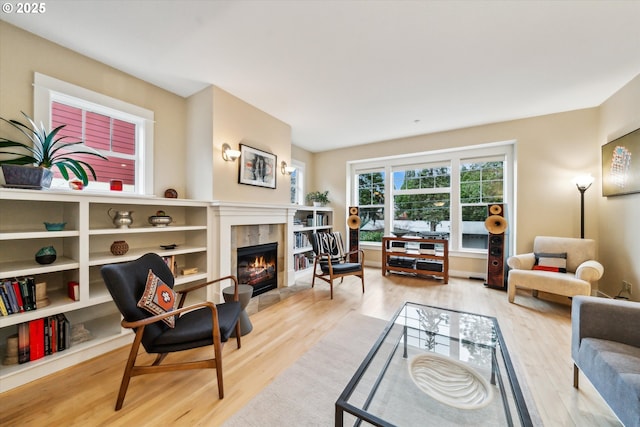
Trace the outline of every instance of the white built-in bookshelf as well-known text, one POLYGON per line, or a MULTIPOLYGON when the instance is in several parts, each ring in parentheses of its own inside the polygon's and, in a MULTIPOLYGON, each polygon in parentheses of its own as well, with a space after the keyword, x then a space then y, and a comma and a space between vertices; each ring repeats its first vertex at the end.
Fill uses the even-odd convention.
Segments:
MULTIPOLYGON (((173 257, 177 266, 176 286, 209 279, 211 268, 209 203, 189 200, 107 194, 103 195, 68 191, 24 190, 2 188, 0 192, 0 280, 33 277, 38 282, 46 282, 49 305, 35 310, 0 317, 0 363, 4 362, 7 338, 17 333, 19 324, 42 318, 64 313, 72 325, 82 324, 90 333, 91 339, 39 359, 21 364, 0 365, 0 391, 5 391, 121 346, 132 340, 131 332, 120 327, 121 317, 102 281, 100 269, 103 265, 133 260, 148 252, 155 252, 162 256, 173 257), (115 228, 108 209, 132 211, 133 222, 129 228, 115 228), (40 248, 51 245, 56 249, 57 259, 52 264, 42 265, 35 262, 35 255, 40 248), (148 218, 160 210, 172 217, 173 221, 168 227, 154 227, 148 223, 148 218), (130 247, 126 254, 117 256, 110 252, 111 243, 124 239, 130 247), (71 281, 79 282, 79 296, 76 302, 68 296, 67 284, 71 281), (67 222, 63 231, 46 231, 44 223, 67 222), (180 275, 182 268, 197 269, 196 274, 180 275), (164 249, 160 246, 176 244, 175 249, 164 249)), ((205 288, 195 298, 214 300, 213 289, 205 288)))
POLYGON ((333 224, 333 209, 329 207, 320 207, 305 206, 298 208, 294 216, 293 227, 293 265, 296 277, 310 272, 313 264, 312 234, 316 231, 331 231, 333 224))

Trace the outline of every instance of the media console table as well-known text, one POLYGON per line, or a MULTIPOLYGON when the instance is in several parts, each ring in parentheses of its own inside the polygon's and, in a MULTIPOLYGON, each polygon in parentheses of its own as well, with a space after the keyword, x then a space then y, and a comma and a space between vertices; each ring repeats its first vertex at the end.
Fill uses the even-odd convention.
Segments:
POLYGON ((432 239, 413 237, 382 237, 382 275, 385 276, 390 271, 395 271, 423 276, 429 276, 442 277, 445 284, 448 284, 449 273, 448 252, 448 240, 444 239, 432 239))

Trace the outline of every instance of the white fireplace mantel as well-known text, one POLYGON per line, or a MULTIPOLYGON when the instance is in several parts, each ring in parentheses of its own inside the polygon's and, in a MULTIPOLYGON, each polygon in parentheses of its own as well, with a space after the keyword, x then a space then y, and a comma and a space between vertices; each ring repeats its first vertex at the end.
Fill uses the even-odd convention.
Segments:
POLYGON ((285 245, 285 263, 284 268, 285 276, 282 283, 288 286, 293 285, 295 279, 293 267, 293 219, 298 207, 294 205, 266 204, 214 201, 211 205, 210 213, 212 217, 209 222, 213 225, 209 238, 213 248, 214 260, 212 268, 213 277, 220 277, 236 273, 231 271, 231 245, 232 227, 244 225, 284 224, 283 244, 285 245))

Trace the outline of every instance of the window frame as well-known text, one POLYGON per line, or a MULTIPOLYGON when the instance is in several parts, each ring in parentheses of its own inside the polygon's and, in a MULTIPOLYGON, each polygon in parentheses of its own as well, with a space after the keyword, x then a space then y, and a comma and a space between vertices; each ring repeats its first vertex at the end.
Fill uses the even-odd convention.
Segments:
MULTIPOLYGON (((347 199, 354 206, 358 206, 358 190, 357 175, 375 169, 385 171, 385 187, 392 190, 391 194, 387 191, 385 195, 385 235, 390 235, 391 231, 393 212, 393 171, 399 168, 450 162, 451 166, 450 201, 450 208, 451 228, 449 238, 449 250, 452 255, 471 257, 486 257, 487 249, 462 248, 462 213, 460 199, 460 164, 471 160, 482 161, 486 159, 499 157, 504 158, 504 198, 503 202, 507 207, 506 212, 509 229, 515 229, 515 223, 510 219, 515 218, 514 208, 515 204, 515 140, 505 141, 457 148, 414 153, 371 159, 365 159, 347 162, 351 184, 348 189, 347 199)), ((360 245, 367 248, 381 248, 381 244, 377 242, 366 242, 361 241, 360 245)), ((509 241, 509 247, 513 247, 514 233, 506 233, 509 241)))
POLYGON ((304 190, 305 189, 306 171, 306 167, 305 163, 294 159, 291 160, 291 166, 295 167, 295 188, 293 183, 290 183, 291 189, 295 191, 295 200, 294 204, 305 205, 305 198, 306 194, 304 190))
MULTIPOLYGON (((34 118, 37 123, 41 122, 51 128, 51 102, 58 102, 109 116, 115 118, 136 123, 136 186, 128 194, 153 195, 154 147, 154 115, 153 111, 65 82, 36 72, 34 76, 34 118)), ((95 187, 89 191, 108 191, 108 186, 101 186, 105 188, 95 187)))

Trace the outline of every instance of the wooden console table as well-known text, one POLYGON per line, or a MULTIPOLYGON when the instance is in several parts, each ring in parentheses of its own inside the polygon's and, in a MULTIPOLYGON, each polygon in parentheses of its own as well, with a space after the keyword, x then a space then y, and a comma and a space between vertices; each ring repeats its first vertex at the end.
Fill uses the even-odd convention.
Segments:
POLYGON ((448 281, 449 276, 448 271, 449 267, 448 262, 448 240, 444 239, 429 239, 413 237, 382 237, 382 275, 384 276, 390 271, 396 271, 424 276, 429 276, 442 277, 446 285, 448 281), (431 253, 421 253, 425 251, 420 251, 420 244, 433 244, 435 249, 435 254, 431 253), (441 270, 431 270, 427 268, 420 268, 418 264, 422 262, 428 267, 436 263, 441 265, 441 270), (390 265, 390 261, 394 259, 401 261, 395 265, 390 265), (400 247, 395 250, 392 244, 404 246, 404 250, 400 247))

